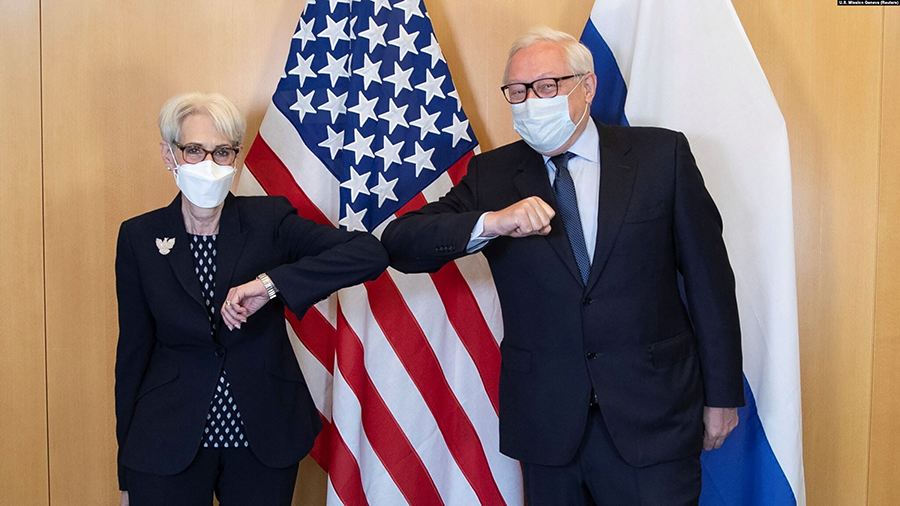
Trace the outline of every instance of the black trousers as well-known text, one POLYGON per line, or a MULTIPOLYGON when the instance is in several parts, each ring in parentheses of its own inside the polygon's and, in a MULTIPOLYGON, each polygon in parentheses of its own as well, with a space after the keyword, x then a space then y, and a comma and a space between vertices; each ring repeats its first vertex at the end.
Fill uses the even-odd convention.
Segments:
POLYGON ((572 462, 564 466, 547 466, 522 463, 526 502, 530 506, 693 506, 698 505, 701 488, 701 467, 699 454, 685 459, 639 468, 631 466, 622 459, 614 445, 599 409, 596 405, 592 404, 584 438, 572 462))
POLYGON ((165 476, 138 472, 131 469, 126 470, 130 506, 208 506, 212 504, 214 493, 221 506, 290 506, 296 481, 299 463, 284 469, 272 468, 264 465, 254 456, 249 448, 200 448, 193 462, 183 471, 175 475, 165 476))

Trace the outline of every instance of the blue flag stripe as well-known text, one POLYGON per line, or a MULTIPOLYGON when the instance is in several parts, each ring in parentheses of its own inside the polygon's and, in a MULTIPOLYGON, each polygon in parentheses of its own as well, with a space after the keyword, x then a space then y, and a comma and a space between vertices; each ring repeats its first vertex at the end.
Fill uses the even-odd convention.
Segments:
POLYGON ((704 506, 752 505, 781 506, 795 506, 796 502, 793 492, 771 448, 758 415, 755 398, 745 376, 744 387, 746 405, 738 410, 740 421, 738 426, 719 450, 703 453, 701 459, 703 466, 703 488, 700 504, 704 506))
POLYGON ((615 125, 629 125, 624 111, 627 92, 627 88, 617 62, 613 53, 601 35, 589 19, 581 37, 581 42, 591 50, 593 56, 595 71, 597 78, 597 91, 591 106, 591 113, 592 117, 604 124, 615 125))

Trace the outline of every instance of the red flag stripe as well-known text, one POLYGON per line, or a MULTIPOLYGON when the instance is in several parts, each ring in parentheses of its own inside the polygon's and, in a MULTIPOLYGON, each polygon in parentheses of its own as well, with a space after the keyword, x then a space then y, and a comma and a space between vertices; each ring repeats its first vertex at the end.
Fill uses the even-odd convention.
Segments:
POLYGON ((335 492, 345 506, 368 506, 362 482, 361 474, 358 462, 334 425, 319 413, 323 428, 316 440, 314 447, 309 454, 319 466, 327 471, 335 492))
POLYGON ((348 323, 340 309, 338 315, 336 354, 338 367, 342 375, 360 403, 362 416, 360 420, 370 445, 405 498, 411 505, 436 506, 444 504, 435 485, 424 464, 377 390, 366 369, 363 346, 358 336, 348 323))
POLYGON ((292 174, 267 144, 264 138, 258 134, 244 162, 262 188, 270 195, 282 195, 288 198, 292 205, 298 209, 298 215, 319 223, 334 226, 305 193, 294 179, 292 174), (260 167, 259 171, 254 167, 260 167))
POLYGON ((427 201, 423 195, 420 193, 413 197, 394 214, 397 218, 408 212, 416 210, 427 204, 427 201))
POLYGON ((435 419, 451 454, 482 504, 501 505, 505 502, 495 482, 478 434, 450 387, 431 346, 419 325, 396 286, 387 273, 373 281, 366 283, 368 298, 374 316, 382 331, 417 387, 435 419))
POLYGON ((499 347, 486 321, 470 288, 455 262, 450 262, 431 276, 448 316, 450 322, 473 361, 480 375, 486 392, 494 408, 495 413, 499 413, 498 395, 501 357, 499 347))
POLYGON ((450 167, 447 171, 454 185, 458 184, 462 177, 466 174, 469 161, 474 155, 474 151, 470 151, 450 167))
POLYGON ((469 255, 455 260, 457 266, 471 291, 486 322, 498 346, 503 337, 502 314, 496 288, 491 277, 490 265, 484 255, 469 255))
POLYGON ((328 473, 334 489, 344 506, 368 506, 365 490, 362 483, 360 468, 356 459, 336 428, 332 426, 331 445, 332 452, 328 473))
POLYGON ((316 439, 314 445, 309 454, 309 455, 323 470, 329 470, 330 459, 332 455, 332 440, 334 428, 332 423, 319 411, 319 416, 322 423, 323 427, 316 439))
POLYGON ((285 309, 286 318, 302 343, 309 351, 329 372, 333 374, 333 368, 335 344, 337 333, 330 323, 315 307, 311 307, 302 319, 298 319, 291 311, 285 309))

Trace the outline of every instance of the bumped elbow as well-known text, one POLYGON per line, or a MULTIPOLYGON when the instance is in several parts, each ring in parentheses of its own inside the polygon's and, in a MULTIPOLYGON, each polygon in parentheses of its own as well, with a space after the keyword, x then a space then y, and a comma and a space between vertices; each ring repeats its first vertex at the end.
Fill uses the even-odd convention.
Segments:
POLYGON ((390 257, 387 251, 381 243, 376 238, 377 248, 373 256, 373 261, 376 271, 376 277, 386 270, 390 264, 390 257))
POLYGON ((381 241, 389 257, 389 261, 390 265, 401 272, 407 273, 414 272, 409 264, 413 263, 411 256, 412 245, 416 243, 396 226, 399 220, 395 220, 386 227, 381 237, 381 241))
POLYGON ((382 243, 374 236, 370 234, 360 234, 358 240, 361 246, 364 246, 366 262, 369 264, 370 273, 368 280, 374 280, 389 267, 390 259, 388 253, 382 243))

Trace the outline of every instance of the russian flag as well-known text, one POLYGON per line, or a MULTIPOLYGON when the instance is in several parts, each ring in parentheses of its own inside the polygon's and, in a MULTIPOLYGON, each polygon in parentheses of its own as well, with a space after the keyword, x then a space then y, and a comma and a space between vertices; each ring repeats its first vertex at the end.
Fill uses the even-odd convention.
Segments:
POLYGON ((735 273, 743 339, 746 406, 739 410, 740 425, 719 450, 703 453, 703 489, 700 503, 704 506, 733 505, 773 506, 806 504, 802 459, 799 354, 792 212, 791 173, 786 125, 763 72, 730 0, 596 0, 581 40, 593 51, 599 90, 592 106, 592 115, 603 123, 659 126, 685 132, 708 188, 723 215, 725 240, 735 273))

